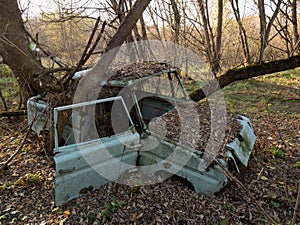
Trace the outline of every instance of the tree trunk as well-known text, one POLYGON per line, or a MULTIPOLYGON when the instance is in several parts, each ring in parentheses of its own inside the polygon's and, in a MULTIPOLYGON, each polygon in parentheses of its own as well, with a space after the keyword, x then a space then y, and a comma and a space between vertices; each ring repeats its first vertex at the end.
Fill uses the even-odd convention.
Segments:
POLYGON ((175 1, 176 0, 171 0, 172 9, 174 14, 174 22, 175 20, 174 26, 175 34, 174 32, 174 37, 173 39, 174 43, 178 43, 179 42, 180 26, 180 21, 181 19, 177 4, 175 1))
POLYGON ((27 38, 20 11, 18 7, 17 0, 0 0, 0 54, 3 58, 3 62, 9 66, 13 72, 18 82, 23 99, 23 106, 26 107, 26 102, 28 98, 44 91, 47 84, 50 80, 45 77, 41 80, 35 79, 35 75, 39 74, 44 69, 42 65, 36 60, 33 54, 29 48, 29 41, 27 38))
POLYGON ((198 5, 201 17, 203 29, 204 30, 205 42, 205 51, 212 70, 212 71, 215 75, 220 72, 221 68, 220 63, 220 58, 221 54, 220 52, 221 48, 222 32, 223 10, 223 2, 222 0, 218 0, 218 10, 217 29, 216 38, 214 38, 215 35, 212 28, 208 12, 208 5, 207 0, 197 0, 198 5))
POLYGON ((245 28, 244 28, 240 14, 239 4, 239 0, 230 0, 231 4, 235 17, 236 20, 238 24, 239 30, 239 34, 241 42, 243 47, 243 51, 245 59, 245 62, 248 64, 252 63, 251 62, 250 52, 248 43, 248 39, 247 37, 245 28))
POLYGON ((192 100, 197 102, 212 94, 222 88, 234 82, 251 78, 272 73, 293 69, 300 66, 300 55, 285 59, 277 60, 265 63, 251 65, 241 68, 227 70, 224 74, 217 78, 217 82, 213 82, 206 85, 201 89, 194 90, 192 93, 188 94, 192 100), (206 90, 205 92, 202 90, 206 90))
POLYGON ((297 12, 297 2, 296 0, 292 0, 291 6, 292 8, 292 13, 291 20, 293 25, 294 41, 294 46, 293 51, 297 53, 298 55, 300 51, 299 50, 299 34, 298 29, 297 12))
MULTIPOLYGON (((151 0, 137 0, 123 20, 119 28, 109 42, 105 50, 105 52, 111 51, 111 54, 104 54, 100 59, 93 69, 99 71, 96 77, 94 75, 91 79, 93 81, 91 85, 91 80, 85 79, 79 81, 81 85, 79 91, 82 95, 76 99, 72 99, 77 86, 77 80, 72 80, 70 87, 66 91, 66 93, 61 93, 59 97, 63 97, 60 99, 58 99, 59 105, 65 105, 88 100, 85 95, 92 89, 94 84, 96 86, 101 83, 103 76, 105 72, 114 58, 117 51, 112 50, 120 46, 125 42, 127 38, 131 33, 134 27, 151 0)), ((60 116, 58 123, 58 136, 61 137, 65 126, 68 122, 71 115, 71 111, 67 111, 68 112, 60 116)), ((49 143, 53 143, 52 138, 49 143)))
POLYGON ((203 25, 205 39, 205 43, 206 45, 205 50, 208 60, 211 65, 211 69, 213 70, 214 74, 216 74, 216 69, 214 66, 214 62, 212 50, 212 44, 214 43, 211 43, 210 38, 208 26, 208 19, 206 15, 204 5, 203 0, 197 0, 200 11, 202 21, 203 25))
MULTIPOLYGON (((218 61, 218 65, 221 60, 221 52, 222 40, 222 36, 223 18, 223 0, 218 0, 218 9, 217 28, 216 41, 216 45, 215 56, 214 56, 216 61, 218 61)), ((217 66, 221 67, 220 66, 220 65, 217 66)))
POLYGON ((272 15, 272 16, 267 24, 266 19, 265 4, 264 0, 258 0, 258 4, 260 21, 260 49, 258 62, 261 62, 263 59, 264 52, 268 44, 270 32, 274 22, 280 10, 280 5, 281 7, 282 0, 278 0, 275 10, 272 15))

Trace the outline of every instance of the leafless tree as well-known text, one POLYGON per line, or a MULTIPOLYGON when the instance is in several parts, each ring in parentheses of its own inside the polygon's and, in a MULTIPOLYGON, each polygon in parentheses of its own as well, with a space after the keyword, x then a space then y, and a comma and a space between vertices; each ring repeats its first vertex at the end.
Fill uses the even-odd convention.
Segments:
POLYGON ((222 0, 218 0, 218 9, 217 24, 216 39, 213 37, 215 36, 212 28, 210 19, 208 11, 208 1, 198 0, 197 0, 201 16, 202 24, 204 31, 205 40, 207 57, 208 57, 212 70, 216 75, 221 69, 220 60, 221 53, 222 35, 222 29, 223 23, 222 25, 223 15, 223 2, 222 0))
POLYGON ((230 1, 234 15, 238 25, 239 31, 239 36, 242 44, 243 52, 245 59, 246 63, 250 64, 251 62, 250 52, 249 47, 248 40, 247 36, 246 31, 242 22, 242 19, 240 13, 239 1, 237 0, 230 0, 230 1))
POLYGON ((278 17, 276 18, 274 26, 277 32, 278 36, 282 39, 285 44, 285 48, 283 49, 282 47, 276 46, 278 49, 285 53, 289 57, 293 55, 298 53, 299 55, 299 35, 298 31, 297 12, 297 2, 293 0, 294 1, 288 1, 283 3, 278 17))
POLYGON ((175 0, 171 0, 172 9, 174 14, 174 28, 173 28, 175 32, 174 33, 174 40, 173 38, 174 43, 179 43, 180 26, 181 17, 179 11, 177 4, 175 0))
MULTIPOLYGON (((118 0, 94 1, 90 0, 76 1, 69 1, 53 0, 60 10, 51 13, 43 12, 44 19, 48 16, 48 22, 65 23, 72 21, 71 28, 79 27, 79 22, 94 21, 89 23, 91 38, 84 41, 78 52, 77 60, 68 60, 72 65, 68 67, 60 62, 54 60, 59 68, 45 68, 35 55, 28 47, 31 42, 45 47, 43 36, 39 33, 38 37, 34 32, 26 32, 17 0, 0 0, 0 26, 4 29, 0 29, 0 53, 4 63, 8 64, 14 72, 20 86, 24 101, 30 96, 45 92, 58 92, 65 91, 68 87, 67 82, 75 71, 82 68, 82 65, 93 52, 101 52, 116 46, 124 41, 129 42, 154 38, 162 40, 174 41, 205 55, 208 62, 216 76, 223 72, 222 67, 225 56, 223 52, 225 47, 224 37, 228 31, 224 29, 224 13, 226 1, 216 0, 210 5, 208 0, 199 0, 190 2, 174 0, 155 1, 147 8, 148 17, 143 17, 140 11, 138 15, 132 14, 130 16, 138 16, 124 23, 132 8, 137 4, 147 4, 151 1, 131 0, 118 0), (64 70, 66 76, 54 77, 55 72, 64 70), (101 49, 94 48, 96 43, 101 44, 101 49), (152 23, 148 24, 149 18, 152 23), (125 29, 120 32, 120 28, 125 29), (102 41, 98 41, 100 36, 102 41)), ((259 17, 251 16, 247 17, 247 21, 259 21, 259 32, 245 24, 244 19, 241 14, 240 2, 236 0, 230 0, 232 10, 242 46, 242 53, 247 63, 262 63, 266 60, 281 60, 282 52, 286 53, 288 57, 297 56, 299 52, 299 40, 297 16, 297 0, 271 0, 269 7, 264 0, 257 0, 256 5, 259 17), (252 57, 256 52, 257 58, 252 57), (259 48, 255 47, 258 41, 259 48)), ((65 25, 61 25, 62 37, 68 57, 74 56, 74 40, 74 30, 65 25)), ((55 58, 49 50, 43 48, 42 53, 55 60, 55 58)), ((280 70, 288 67, 286 65, 277 69, 280 70)), ((139 53, 144 50, 134 49, 139 53)), ((289 61, 279 61, 284 64, 289 61)), ((291 68, 296 63, 290 63, 291 68)), ((232 54, 229 50, 227 54, 232 54)))
POLYGON ((257 6, 258 6, 260 22, 260 49, 258 59, 259 63, 260 62, 263 60, 264 52, 268 44, 270 32, 274 22, 280 10, 282 0, 279 0, 276 2, 272 0, 271 3, 272 1, 275 5, 276 6, 271 17, 267 23, 267 19, 265 7, 266 7, 265 2, 264 0, 258 0, 257 6))
POLYGON ((299 42, 300 41, 299 38, 298 26, 297 11, 297 0, 295 0, 289 1, 291 0, 287 1, 290 3, 292 11, 291 20, 293 27, 294 41, 294 45, 293 52, 300 53, 299 42))
MULTIPOLYGON (((60 86, 56 86, 61 82, 57 82, 50 74, 53 72, 65 69, 65 71, 74 71, 74 68, 56 68, 52 70, 46 69, 36 58, 34 54, 29 48, 30 42, 28 34, 24 26, 17 0, 0 0, 0 13, 1 17, 0 22, 0 26, 4 28, 0 30, 0 54, 3 58, 3 62, 7 64, 12 70, 18 81, 24 101, 24 107, 28 97, 47 92, 60 92, 66 90, 67 86, 66 84, 60 86)), ((151 0, 144 1, 140 0, 137 0, 122 21, 116 34, 111 39, 108 44, 106 49, 107 51, 122 44, 130 34, 136 23, 151 0), (133 13, 132 9, 136 10, 133 13)), ((66 103, 67 99, 63 102, 66 103)))

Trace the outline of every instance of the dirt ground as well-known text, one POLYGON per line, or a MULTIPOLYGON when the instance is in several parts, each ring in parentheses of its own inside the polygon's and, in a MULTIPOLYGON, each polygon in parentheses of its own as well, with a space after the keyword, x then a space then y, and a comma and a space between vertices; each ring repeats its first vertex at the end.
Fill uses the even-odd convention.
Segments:
MULTIPOLYGON (((272 224, 261 210, 256 206, 255 201, 259 204, 271 218, 279 224, 289 225, 293 224, 300 224, 300 208, 295 208, 300 180, 300 76, 287 76, 281 81, 283 75, 279 74, 237 83, 225 88, 224 93, 229 111, 242 114, 250 118, 257 136, 257 140, 247 168, 241 166, 241 172, 233 175, 246 187, 247 191, 243 190, 234 182, 230 182, 221 192, 211 196, 205 196, 194 192, 190 184, 175 176, 155 185, 134 188, 114 183, 106 185, 93 192, 64 204, 60 207, 54 206, 54 168, 53 155, 44 153, 41 143, 34 134, 30 133, 21 152, 0 174, 0 224, 176 224, 180 225, 189 224, 216 224, 220 225, 237 224, 272 224), (249 193, 254 196, 255 200, 249 198, 249 193)), ((0 145, 0 163, 4 162, 14 153, 21 142, 26 132, 27 123, 26 118, 13 119, 1 118, 0 123, 1 140, 0 145)))

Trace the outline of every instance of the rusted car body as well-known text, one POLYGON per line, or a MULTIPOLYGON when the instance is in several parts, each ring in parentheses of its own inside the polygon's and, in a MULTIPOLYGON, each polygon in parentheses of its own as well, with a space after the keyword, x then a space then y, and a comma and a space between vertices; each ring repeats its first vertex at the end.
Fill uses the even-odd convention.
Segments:
MULTIPOLYGON (((54 108, 52 115, 49 117, 46 113, 51 111, 46 101, 37 97, 28 100, 28 122, 35 120, 32 129, 39 134, 42 130, 49 129, 53 124, 55 133, 55 164, 56 168, 55 183, 55 201, 58 205, 85 194, 110 182, 115 181, 131 185, 139 185, 155 183, 166 174, 173 174, 176 170, 176 175, 184 178, 192 184, 196 192, 206 194, 212 194, 218 192, 227 184, 228 180, 224 172, 217 164, 213 163, 203 170, 199 167, 204 163, 202 158, 204 149, 198 148, 192 148, 179 141, 161 134, 151 127, 157 128, 164 117, 176 109, 176 105, 189 101, 188 95, 183 86, 178 69, 162 65, 154 70, 141 67, 138 72, 131 72, 128 76, 128 71, 112 77, 103 86, 102 91, 96 100, 54 108), (72 110, 72 116, 62 135, 62 140, 58 138, 57 125, 60 114, 68 110, 72 110), (112 111, 116 104, 120 117, 112 118, 112 111), (139 174, 151 174, 154 178, 143 179, 139 174), (95 116, 91 119, 86 115, 87 111, 93 111, 95 116), (119 129, 114 129, 112 123, 117 121, 119 129), (97 131, 97 135, 91 135, 91 127, 97 131), (182 158, 188 159, 183 166, 182 158), (121 93, 125 87, 126 91, 121 93)), ((246 167, 256 138, 253 129, 248 118, 241 116, 237 116, 236 121, 240 126, 238 133, 227 142, 222 154, 215 158, 227 169, 230 161, 238 171, 240 163, 246 167)), ((87 71, 82 71, 74 77, 81 77, 87 71)))

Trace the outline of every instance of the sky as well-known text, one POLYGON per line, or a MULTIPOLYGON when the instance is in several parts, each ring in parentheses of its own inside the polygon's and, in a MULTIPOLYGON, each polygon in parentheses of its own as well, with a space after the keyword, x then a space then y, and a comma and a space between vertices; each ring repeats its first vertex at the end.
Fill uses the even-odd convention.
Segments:
MULTIPOLYGON (((56 10, 57 10, 57 4, 54 3, 57 2, 69 3, 71 1, 69 0, 25 0, 18 0, 20 5, 22 9, 29 9, 29 16, 36 16, 42 13, 43 12, 52 12, 56 10)), ((81 0, 83 1, 77 0, 73 0, 72 2, 78 2, 77 6, 78 5, 80 6, 86 2, 90 2, 90 4, 85 6, 93 7, 97 5, 97 1, 98 2, 103 0, 93 1, 96 3, 92 5, 93 0, 81 0)), ((76 4, 74 3, 75 7, 73 8, 76 8, 76 4)))
MULTIPOLYGON (((43 11, 50 12, 54 10, 56 8, 54 2, 53 4, 53 0, 19 0, 21 8, 23 9, 28 8, 30 9, 29 14, 29 16, 36 16, 42 12, 43 11)), ((247 15, 256 14, 258 10, 254 10, 256 7, 253 2, 253 0, 239 0, 240 8, 242 12, 242 14, 247 15)), ((69 2, 69 0, 55 0, 58 1, 65 2, 69 2)), ((77 0, 77 2, 85 2, 86 0, 83 1, 77 0)), ((102 1, 102 2, 106 2, 103 0, 102 1)), ((101 0, 97 0, 100 1, 101 1, 101 0)))
POLYGON ((54 8, 54 5, 52 5, 46 0, 41 1, 37 0, 19 0, 19 4, 21 7, 21 9, 27 9, 29 8, 31 13, 29 14, 33 15, 37 15, 41 13, 42 11, 41 9, 45 10, 49 9, 54 8))

